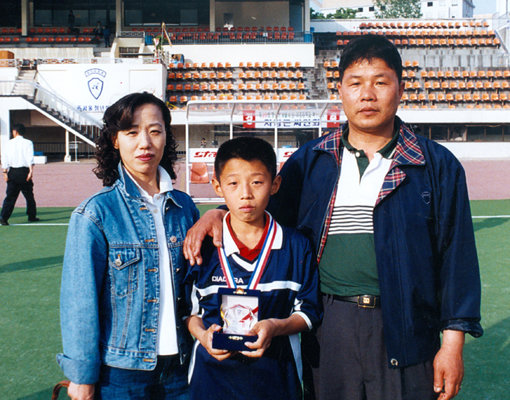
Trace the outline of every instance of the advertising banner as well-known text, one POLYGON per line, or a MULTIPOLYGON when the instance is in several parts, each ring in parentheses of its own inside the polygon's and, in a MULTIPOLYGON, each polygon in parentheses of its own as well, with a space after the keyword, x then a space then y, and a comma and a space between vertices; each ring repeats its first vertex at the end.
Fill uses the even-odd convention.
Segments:
POLYGON ((190 156, 189 157, 189 162, 195 162, 214 163, 215 158, 217 153, 217 148, 190 148, 189 151, 190 156))
MULTIPOLYGON (((296 111, 294 110, 289 112, 283 111, 278 114, 278 129, 303 129, 318 128, 320 125, 320 120, 316 113, 317 112, 302 110, 304 111, 296 111)), ((262 129, 275 128, 275 113, 271 111, 258 110, 255 114, 255 128, 262 129)))
POLYGON ((243 128, 247 129, 251 129, 255 128, 255 111, 253 110, 244 110, 243 113, 243 128))
POLYGON ((287 161, 288 159, 298 148, 290 148, 282 147, 284 148, 279 148, 277 154, 277 162, 279 163, 283 163, 287 161))
POLYGON ((340 110, 336 109, 330 109, 328 110, 327 111, 327 128, 338 128, 340 125, 340 110))

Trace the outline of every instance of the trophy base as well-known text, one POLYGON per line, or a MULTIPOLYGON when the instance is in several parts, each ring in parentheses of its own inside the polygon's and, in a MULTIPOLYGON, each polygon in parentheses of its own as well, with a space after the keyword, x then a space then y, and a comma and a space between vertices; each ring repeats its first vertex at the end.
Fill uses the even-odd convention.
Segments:
POLYGON ((233 351, 254 351, 254 349, 251 349, 245 346, 244 342, 254 342, 258 339, 258 335, 244 335, 228 333, 218 332, 213 332, 212 348, 233 351))

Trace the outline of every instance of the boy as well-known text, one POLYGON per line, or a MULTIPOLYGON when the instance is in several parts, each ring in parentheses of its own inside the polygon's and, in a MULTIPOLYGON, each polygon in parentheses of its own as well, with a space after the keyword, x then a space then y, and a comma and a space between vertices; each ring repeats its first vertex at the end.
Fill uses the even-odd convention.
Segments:
POLYGON ((276 157, 270 144, 260 139, 244 137, 228 141, 219 148, 215 161, 216 179, 212 180, 215 193, 224 198, 229 211, 224 220, 223 247, 217 250, 210 241, 204 243, 202 250, 204 263, 190 268, 186 281, 190 293, 191 315, 187 320, 188 329, 197 340, 190 372, 191 399, 301 399, 301 359, 298 333, 317 325, 322 315, 315 258, 308 240, 296 231, 277 224, 265 210, 271 195, 277 193, 281 180, 276 174, 276 157), (221 300, 217 289, 225 287, 257 290, 259 297, 258 320, 248 334, 257 336, 254 342, 244 342, 248 350, 236 352, 214 348, 212 344, 213 333, 222 331, 221 300))

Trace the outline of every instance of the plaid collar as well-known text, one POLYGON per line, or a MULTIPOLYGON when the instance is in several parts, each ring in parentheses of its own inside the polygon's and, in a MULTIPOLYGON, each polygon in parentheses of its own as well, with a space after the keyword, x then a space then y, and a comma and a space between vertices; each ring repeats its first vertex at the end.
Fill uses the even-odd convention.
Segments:
MULTIPOLYGON (((395 124, 399 127, 399 133, 392 163, 388 172, 385 178, 377 199, 376 205, 379 203, 402 183, 405 178, 405 172, 398 167, 404 165, 425 165, 425 158, 414 133, 396 116, 395 124)), ((341 164, 341 157, 343 145, 341 138, 348 127, 347 121, 336 131, 324 137, 312 150, 328 152, 334 156, 339 167, 341 164)), ((320 262, 326 243, 336 196, 337 189, 336 185, 331 195, 325 220, 317 253, 317 261, 320 262)))
MULTIPOLYGON (((396 124, 400 125, 399 134, 393 159, 392 168, 399 165, 425 165, 425 159, 422 151, 419 145, 416 135, 396 116, 396 124)), ((348 129, 348 123, 346 122, 337 130, 328 135, 314 147, 314 150, 325 151, 332 154, 339 164, 341 159, 340 151, 343 146, 341 139, 342 135, 348 129)))

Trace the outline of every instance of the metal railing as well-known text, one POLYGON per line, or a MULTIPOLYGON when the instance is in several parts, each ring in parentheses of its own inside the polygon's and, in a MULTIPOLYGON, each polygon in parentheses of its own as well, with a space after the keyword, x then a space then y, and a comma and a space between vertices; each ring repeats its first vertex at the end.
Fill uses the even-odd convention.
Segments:
POLYGON ((145 36, 145 32, 143 31, 122 31, 117 34, 117 37, 124 38, 144 38, 145 36))
MULTIPOLYGON (((281 44, 310 42, 311 38, 309 32, 294 32, 292 38, 288 37, 275 39, 274 36, 270 36, 265 32, 258 32, 256 36, 248 38, 243 34, 239 37, 236 33, 233 38, 229 36, 229 33, 219 32, 188 33, 169 33, 173 45, 187 44, 185 45, 194 44, 281 44)), ((151 39, 156 33, 148 33, 145 43, 149 45, 152 45, 151 39)), ((167 46, 166 41, 164 46, 167 46)))
POLYGON ((98 135, 102 125, 101 123, 87 114, 78 110, 72 105, 52 92, 35 82, 26 80, 17 80, 13 81, 0 81, 0 96, 21 96, 26 98, 37 105, 42 105, 46 107, 49 114, 57 113, 58 117, 54 117, 67 124, 74 124, 79 127, 72 129, 92 140, 98 135))
POLYGON ((0 59, 0 67, 18 67, 20 61, 16 59, 0 59))

